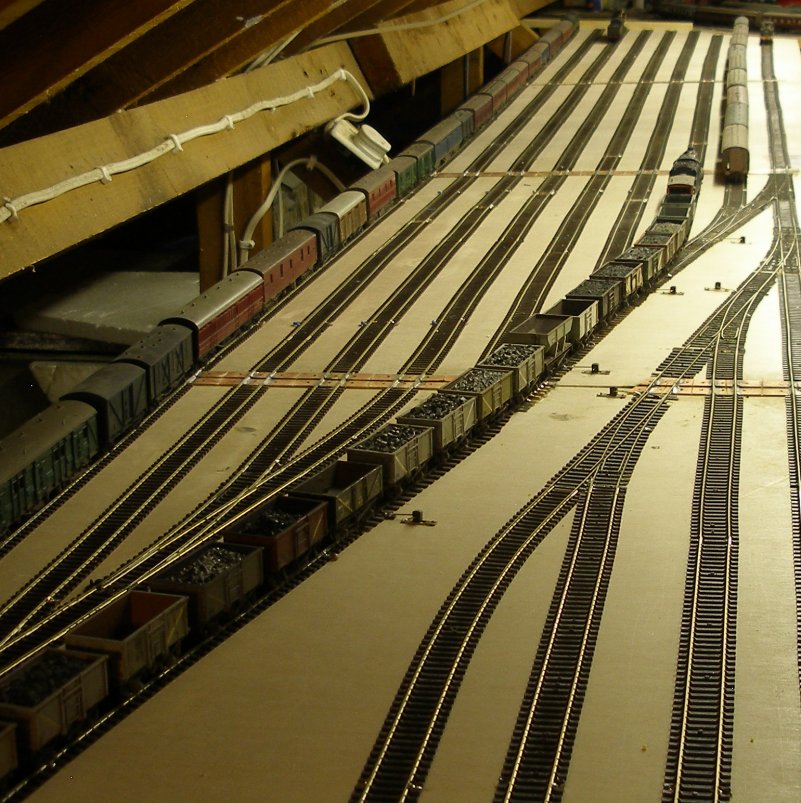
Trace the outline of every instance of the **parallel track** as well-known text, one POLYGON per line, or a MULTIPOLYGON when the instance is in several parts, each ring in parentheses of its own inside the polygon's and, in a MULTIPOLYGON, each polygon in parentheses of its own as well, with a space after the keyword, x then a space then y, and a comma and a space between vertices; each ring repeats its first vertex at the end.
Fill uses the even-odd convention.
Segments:
MULTIPOLYGON (((701 800, 722 801, 730 799, 734 716, 739 526, 738 521, 738 491, 743 400, 739 394, 727 395, 715 391, 706 399, 693 502, 690 546, 663 801, 701 800)), ((800 368, 801 351, 792 345, 801 339, 797 309, 794 314, 788 305, 792 297, 801 301, 801 287, 797 287, 799 263, 798 230, 792 186, 788 176, 780 174, 789 166, 785 136, 772 68, 772 48, 763 48, 763 73, 773 169, 774 240, 759 269, 744 284, 737 311, 727 318, 718 316, 714 360, 709 364, 708 378, 735 382, 742 377, 742 360, 748 323, 757 305, 778 279, 780 289, 786 377, 793 377, 800 368)), ((792 385, 788 395, 788 441, 791 472, 797 477, 799 449, 796 392, 792 385)), ((794 561, 798 578, 798 501, 793 493, 794 561)), ((796 582, 796 603, 799 610, 799 586, 796 582)))
MULTIPOLYGON (((149 472, 109 508, 113 513, 92 526, 0 609, 0 639, 7 639, 50 610, 54 600, 70 592, 114 547, 118 546, 143 517, 215 442, 205 418, 165 465, 174 469, 149 472), (122 521, 124 526, 115 530, 115 523, 122 521)), ((306 432, 322 417, 339 393, 322 390, 308 393, 225 488, 216 507, 227 504, 289 453, 290 447, 297 446, 306 432)), ((291 464, 293 474, 278 469, 267 487, 267 491, 284 488, 312 467, 319 466, 359 435, 363 436, 389 418, 412 393, 389 389, 301 459, 291 464)), ((400 288, 386 305, 397 318, 420 295, 466 235, 479 225, 494 201, 503 201, 510 179, 499 182, 480 206, 470 211, 442 245, 418 268, 417 281, 400 288)), ((311 325, 315 337, 325 330, 325 322, 363 287, 364 281, 384 268, 397 250, 393 240, 351 278, 346 289, 342 288, 313 313, 311 325)), ((496 156, 501 142, 508 142, 558 86, 558 79, 576 64, 598 38, 594 33, 578 48, 576 53, 496 141, 475 160, 476 167, 496 156)), ((232 392, 206 416, 215 422, 214 433, 219 437, 225 429, 221 416, 232 426, 245 410, 261 396, 265 389, 247 385, 232 392), (230 400, 248 400, 232 414, 230 400)), ((257 368, 283 367, 314 339, 304 325, 295 343, 282 344, 257 368)), ((354 361, 364 361, 383 339, 370 335, 357 335, 342 353, 354 361)), ((437 198, 421 217, 428 223, 476 177, 467 177, 437 198)), ((562 105, 561 114, 569 114, 586 90, 586 85, 576 89, 562 105)), ((542 135, 527 146, 525 159, 534 159, 549 139, 542 135)), ((591 74, 599 70, 612 51, 605 47, 588 69, 591 74)), ((405 243, 408 232, 417 233, 418 225, 408 225, 402 238, 405 243)), ((555 124, 552 119, 546 126, 552 136, 555 124)), ((173 549, 177 539, 168 536, 167 540, 173 549)), ((198 508, 205 511, 209 502, 198 508)))

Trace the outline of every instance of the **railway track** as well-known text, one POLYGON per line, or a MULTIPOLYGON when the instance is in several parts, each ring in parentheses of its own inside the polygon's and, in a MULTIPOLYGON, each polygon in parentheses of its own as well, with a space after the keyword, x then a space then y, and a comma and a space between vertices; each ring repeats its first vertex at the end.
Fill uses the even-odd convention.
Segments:
MULTIPOLYGON (((636 453, 625 451, 632 448, 631 439, 647 437, 647 433, 641 426, 638 437, 631 433, 627 441, 625 436, 619 434, 620 444, 616 450, 607 452, 604 462, 596 467, 595 471, 583 480, 578 492, 559 502, 556 496, 550 502, 554 515, 561 512, 563 507, 578 506, 574 531, 571 535, 571 543, 576 543, 575 568, 571 571, 566 587, 570 587, 570 580, 585 573, 585 563, 589 572, 600 564, 601 570, 597 572, 593 588, 594 596, 589 593, 587 605, 590 609, 583 632, 587 637, 597 631, 597 623, 593 625, 595 613, 602 605, 603 577, 607 563, 614 554, 614 539, 619 523, 619 515, 625 496, 625 483, 616 478, 624 476, 636 458, 636 453)), ((532 789, 537 788, 528 785, 530 776, 525 769, 521 773, 520 768, 526 766, 525 756, 528 740, 522 737, 516 755, 522 757, 512 762, 512 770, 504 773, 506 788, 498 793, 498 799, 515 799, 515 795, 519 795, 519 799, 532 799, 531 795, 539 796, 532 789), (517 778, 522 778, 522 785, 517 788, 517 778), (510 793, 511 788, 519 790, 510 793)), ((709 360, 712 338, 688 347, 689 359, 683 364, 675 354, 678 366, 670 373, 670 365, 664 365, 665 375, 679 377, 695 371, 709 360)), ((583 641, 578 647, 574 645, 563 648, 562 652, 555 650, 545 663, 552 661, 560 666, 559 671, 563 672, 560 656, 566 652, 578 653, 580 657, 579 664, 591 659, 591 642, 583 641)), ((567 770, 557 762, 551 762, 549 780, 549 795, 559 793, 567 770)), ((793 315, 793 305, 799 299, 800 289, 791 281, 783 283, 783 292, 787 298, 787 314, 789 322, 793 315)), ((720 403, 717 409, 716 426, 711 426, 710 431, 718 430, 718 423, 736 420, 733 404, 730 410, 720 403)), ((732 357, 729 349, 723 348, 715 361, 726 365, 726 371, 736 371, 736 354, 732 357)), ((567 720, 563 720, 557 741, 560 752, 574 727, 567 720)), ((580 710, 581 682, 580 673, 571 680, 571 696, 580 710)), ((791 320, 787 325, 787 340, 796 344, 795 348, 800 349, 798 336, 793 336, 794 325, 791 320)), ((420 785, 415 780, 403 793, 411 798, 415 797, 420 785)), ((534 525, 544 535, 551 524, 544 519, 534 525)), ((489 610, 485 616, 483 612, 479 618, 479 626, 483 627, 489 617, 489 610)), ((725 314, 734 319, 744 314, 741 309, 736 312, 729 311, 725 314)), ((575 596, 568 593, 564 607, 574 604, 575 596)), ((537 699, 542 700, 542 690, 552 681, 542 681, 537 699)), ((797 243, 780 246, 785 250, 797 249, 797 243)), ((712 477, 709 481, 710 486, 723 481, 712 477)), ((434 730, 431 738, 436 740, 441 732, 434 730)), ((707 326, 707 334, 714 330, 714 323, 707 326)), ((553 640, 554 645, 562 646, 555 634, 553 640)), ((374 799, 382 799, 381 794, 376 790, 374 799)), ((649 399, 650 403, 657 405, 657 400, 649 399)), ((717 327, 723 328, 724 324, 718 321, 717 327)), ((536 712, 532 717, 532 722, 537 717, 536 712)), ((735 325, 728 321, 725 326, 735 325)), ((734 437, 731 443, 737 443, 734 437)), ((419 766, 424 769, 422 761, 419 766)), ((707 461, 710 465, 715 461, 707 461)), ((796 452, 798 442, 796 437, 796 452)), ((569 761, 569 749, 567 755, 569 761)))
MULTIPOLYGON (((626 203, 619 213, 596 263, 596 269, 624 251, 631 245, 634 233, 641 219, 655 183, 655 173, 663 161, 667 135, 666 131, 664 140, 650 140, 640 166, 640 173, 635 177, 626 203)), ((722 45, 722 36, 713 36, 704 61, 690 137, 690 147, 694 147, 701 156, 706 148, 716 69, 722 45)), ((687 40, 678 59, 665 94, 659 116, 660 120, 672 120, 678 105, 684 76, 697 43, 698 33, 694 31, 688 34, 687 40)))
MULTIPOLYGON (((107 518, 100 525, 92 527, 78 539, 77 549, 71 551, 72 556, 81 555, 78 569, 63 569, 59 559, 42 573, 27 587, 16 594, 5 611, 0 610, 0 621, 8 622, 16 632, 49 607, 53 599, 73 589, 99 561, 123 540, 181 473, 177 470, 159 486, 157 496, 148 498, 146 488, 156 473, 151 473, 115 505, 115 519, 107 518), (123 529, 113 532, 113 521, 121 518, 126 522, 123 529), (142 498, 146 499, 144 506, 136 508, 135 501, 142 498), (92 543, 102 543, 102 549, 92 552, 92 543)), ((224 501, 240 493, 242 489, 285 456, 322 417, 338 395, 337 391, 316 390, 309 393, 295 410, 283 420, 266 447, 248 460, 246 466, 227 486, 222 496, 224 501)), ((373 413, 374 423, 381 423, 403 401, 396 393, 385 393, 377 400, 373 413), (388 403, 393 405, 381 416, 381 407, 387 408, 388 403)), ((206 451, 201 445, 194 454, 194 460, 182 450, 178 464, 185 470, 206 451)), ((533 159, 548 139, 541 137, 528 147, 523 158, 533 159)), ((574 108, 586 87, 573 91, 568 102, 562 105, 564 111, 574 108)), ((350 362, 357 353, 367 354, 371 350, 358 342, 349 348, 350 362)), ((361 422, 345 431, 346 441, 353 439, 353 432, 363 433, 367 431, 361 422)), ((252 388, 243 391, 253 404, 260 394, 259 390, 252 388)), ((596 72, 605 60, 602 56, 590 67, 589 74, 596 72)), ((430 281, 436 271, 427 263, 426 279, 430 281)), ((467 222, 467 227, 475 228, 482 216, 476 215, 474 220, 467 222)), ((505 186, 497 189, 498 201, 505 196, 505 186)), ((450 242, 458 242, 465 233, 460 231, 450 242)), ((330 305, 322 314, 328 319, 331 313, 330 305)), ((526 111, 534 111, 538 105, 532 102, 526 111)), ((545 128, 552 134, 553 119, 545 128)), ((315 466, 316 460, 310 456, 306 462, 315 466)), ((377 346, 377 338, 373 337, 370 345, 377 346)), ((402 312, 396 308, 392 314, 399 316, 402 312)), ((406 293, 406 309, 411 301, 406 293)), ((260 367, 271 367, 269 361, 260 367)), ((492 199, 484 209, 491 208, 492 199)), ((425 284, 419 283, 419 293, 425 284)), ((309 343, 306 336, 301 342, 309 343)), ((395 298, 404 298, 402 293, 395 298)))
MULTIPOLYGON (((78 584, 142 519, 145 514, 212 445, 209 428, 203 421, 175 451, 176 456, 150 472, 109 508, 113 513, 92 526, 5 605, 0 610, 0 640, 16 634, 78 584), (114 530, 114 523, 124 521, 122 529, 114 530)), ((338 394, 334 391, 319 390, 310 392, 281 423, 257 456, 251 456, 242 472, 229 483, 222 495, 223 504, 281 459, 324 414, 338 394)), ((359 435, 363 435, 387 419, 411 393, 404 394, 391 390, 380 395, 371 405, 338 430, 338 440, 327 438, 323 447, 329 450, 320 458, 320 447, 305 456, 301 464, 293 464, 294 473, 288 481, 284 470, 271 481, 270 489, 282 488, 313 466, 318 466, 359 435)), ((398 317, 425 288, 465 236, 477 227, 495 203, 505 199, 508 182, 501 182, 478 209, 470 211, 447 241, 426 260, 416 276, 417 287, 402 287, 384 307, 398 317)), ((392 241, 350 281, 347 289, 335 294, 314 315, 318 334, 325 329, 325 322, 357 292, 361 292, 365 280, 385 267, 398 250, 392 241)), ((229 394, 207 417, 215 423, 214 433, 225 431, 225 415, 231 427, 265 390, 256 386, 246 386, 229 394), (245 401, 231 415, 232 399, 245 401)), ((557 74, 556 79, 527 106, 520 118, 506 128, 501 141, 509 141, 558 86, 558 80, 598 39, 593 33, 557 74)), ((343 351, 352 360, 365 359, 380 342, 372 333, 358 336, 343 351)), ((302 350, 296 342, 278 348, 256 367, 265 369, 286 364, 302 350)), ((429 222, 476 177, 467 177, 450 192, 446 192, 426 209, 425 221, 429 222)), ((569 114, 586 90, 588 84, 575 90, 562 106, 562 114, 569 114)), ((544 134, 527 147, 528 158, 533 159, 549 139, 544 134)), ((610 50, 605 48, 587 69, 591 75, 598 71, 609 56, 610 50)), ((496 142, 475 161, 478 167, 496 155, 498 146, 496 142)), ((308 330, 297 335, 297 341, 307 347, 312 339, 308 330)), ((552 135, 555 123, 550 121, 546 127, 552 135)), ((176 538, 169 535, 165 541, 174 545, 176 538)), ((414 224, 407 231, 415 234, 419 227, 414 224)))
MULTIPOLYGON (((617 452, 603 481, 573 486, 579 506, 558 585, 496 795, 496 800, 560 800, 611 569, 627 479, 650 428, 642 427, 637 449, 617 452)), ((736 485, 741 399, 712 396, 699 471, 696 525, 722 534, 691 562, 697 564, 688 628, 691 657, 684 698, 694 704, 683 720, 683 741, 679 751, 685 776, 692 780, 699 772, 698 762, 712 754, 721 789, 725 791, 730 763, 732 698, 725 691, 733 688, 733 615, 736 591, 736 485), (720 724, 715 750, 710 750, 709 718, 714 714, 720 724), (722 637, 720 645, 707 645, 717 624, 722 637), (723 668, 718 677, 710 669, 716 663, 723 668), (720 594, 719 578, 724 577, 725 591, 720 594), (705 570, 714 565, 711 583, 705 570)), ((351 800, 417 799, 461 679, 484 624, 508 582, 508 565, 476 584, 475 600, 467 610, 457 610, 454 597, 463 598, 460 586, 455 589, 416 654, 351 800)), ((739 356, 750 316, 776 277, 768 259, 689 340, 660 366, 661 374, 676 378, 691 376, 709 362, 713 377, 739 375, 739 356)), ((709 789, 688 782, 675 799, 708 799, 709 789)), ((530 535, 543 531, 542 522, 531 521, 530 535)))
MULTIPOLYGON (((690 546, 669 746, 662 801, 697 799, 721 801, 730 799, 734 708, 737 608, 738 490, 743 399, 738 393, 730 396, 714 393, 706 399, 693 502, 690 546)), ((751 313, 773 284, 779 282, 782 315, 785 377, 795 377, 801 355, 793 345, 801 339, 797 311, 791 311, 791 301, 801 300, 801 287, 796 288, 799 268, 798 225, 790 177, 774 173, 774 240, 758 271, 744 284, 751 285, 737 314, 719 321, 715 357, 708 368, 709 379, 741 379, 745 336, 751 313)), ((774 171, 786 171, 789 166, 784 128, 772 67, 772 48, 763 47, 763 70, 771 155, 774 171)), ((797 458, 799 449, 796 392, 792 385, 787 397, 788 443, 792 487, 798 487, 797 458)), ((797 609, 799 599, 799 527, 797 493, 793 493, 793 524, 797 609)))
MULTIPOLYGON (((556 523, 575 505, 581 505, 549 615, 495 800, 560 799, 585 688, 612 563, 626 484, 648 435, 664 413, 670 396, 645 393, 627 407, 492 540, 469 568, 442 608, 418 649, 353 794, 352 800, 417 799, 461 680, 486 622, 522 563, 556 523)), ((695 375, 699 360, 711 361, 717 343, 708 333, 734 325, 743 328, 772 278, 757 270, 755 284, 747 282, 684 344, 694 358, 686 361, 678 348, 653 378, 653 388, 666 376, 678 380, 695 375)))
MULTIPOLYGON (((666 53, 675 36, 674 32, 667 32, 662 38, 658 47, 647 65, 605 153, 597 165, 597 174, 590 178, 569 214, 559 228, 545 253, 521 289, 485 352, 489 354, 496 346, 503 334, 514 328, 533 313, 540 310, 555 280, 609 183, 630 139, 666 53)), ((648 152, 658 152, 661 158, 665 150, 669 125, 673 118, 679 93, 667 93, 672 99, 672 103, 666 98, 656 125, 649 141, 648 152)), ((682 81, 699 37, 691 34, 682 50, 673 73, 673 80, 682 81)), ((598 102, 603 109, 611 103, 616 93, 615 82, 623 78, 616 74, 598 102)), ((595 122, 588 118, 587 125, 592 126, 595 122)))
MULTIPOLYGON (((668 395, 643 394, 628 405, 491 540, 461 577, 440 610, 414 656, 350 800, 417 800, 465 672, 486 623, 520 567, 551 529, 596 486, 601 495, 615 466, 633 469, 633 454, 637 454, 669 403, 668 395)), ((530 775, 530 767, 510 773, 510 780, 530 775)), ((527 788, 519 799, 540 799, 527 788)), ((577 626, 575 617, 565 624, 568 630, 577 626)), ((600 522, 597 512, 589 514, 593 521, 600 522)), ((557 681, 555 685, 564 691, 565 683, 557 681)))

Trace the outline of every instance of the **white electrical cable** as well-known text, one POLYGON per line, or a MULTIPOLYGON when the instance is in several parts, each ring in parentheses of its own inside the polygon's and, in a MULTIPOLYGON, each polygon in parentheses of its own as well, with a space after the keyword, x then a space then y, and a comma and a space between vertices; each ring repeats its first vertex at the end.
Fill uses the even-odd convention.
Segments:
POLYGON ((115 175, 131 171, 146 165, 167 154, 182 151, 184 145, 198 138, 215 134, 234 128, 234 124, 242 122, 263 111, 272 110, 315 96, 340 81, 346 81, 354 87, 365 105, 365 112, 361 115, 353 115, 351 119, 363 119, 369 112, 369 100, 364 89, 354 75, 342 68, 319 82, 286 96, 260 101, 236 113, 225 115, 216 122, 194 128, 178 134, 170 134, 158 145, 147 151, 120 161, 108 164, 66 179, 49 187, 12 198, 5 197, 0 209, 0 223, 16 219, 21 211, 29 207, 48 202, 69 192, 97 182, 108 184, 115 175))
POLYGON ((237 257, 234 212, 234 190, 233 171, 229 171, 226 181, 223 208, 223 265, 222 276, 224 277, 237 267, 237 257))
MULTIPOLYGON (((318 162, 316 156, 305 158, 299 158, 291 161, 284 166, 275 178, 272 186, 266 197, 249 221, 244 231, 242 239, 239 243, 239 266, 248 261, 250 251, 254 248, 255 244, 252 238, 257 225, 271 207, 276 195, 279 191, 284 178, 292 168, 304 164, 308 170, 318 169, 328 177, 340 192, 345 190, 345 186, 328 167, 318 162)), ((283 220, 279 226, 279 238, 283 233, 283 220)))

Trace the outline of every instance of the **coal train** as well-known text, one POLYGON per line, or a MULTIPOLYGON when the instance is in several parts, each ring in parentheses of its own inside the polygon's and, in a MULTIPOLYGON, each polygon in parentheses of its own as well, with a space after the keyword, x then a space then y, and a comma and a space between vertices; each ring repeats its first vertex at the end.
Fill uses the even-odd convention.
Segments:
POLYGON ((341 537, 372 511, 383 497, 392 495, 532 391, 561 362, 621 309, 651 291, 667 274, 669 265, 689 235, 701 186, 703 168, 692 148, 675 160, 654 221, 628 250, 596 270, 549 310, 535 314, 502 337, 500 344, 474 367, 350 449, 345 456, 298 482, 287 492, 263 504, 240 520, 223 526, 218 538, 192 550, 138 587, 111 591, 103 604, 66 634, 61 645, 49 647, 17 668, 0 675, 0 785, 4 774, 13 782, 18 761, 23 768, 33 768, 64 735, 104 705, 125 699, 147 677, 169 665, 189 642, 207 634, 220 619, 232 614, 251 596, 309 558, 318 548, 341 537))
POLYGON ((749 31, 749 19, 742 16, 735 19, 733 30, 729 45, 726 69, 726 100, 721 141, 721 165, 725 180, 741 184, 746 180, 749 169, 748 112, 747 62, 746 55, 749 31))
POLYGON ((578 17, 572 14, 548 30, 536 43, 452 113, 385 165, 362 178, 179 311, 165 319, 151 333, 0 442, 0 533, 10 530, 38 508, 105 449, 114 444, 164 398, 209 359, 224 341, 241 329, 255 323, 272 300, 301 277, 326 263, 366 226, 374 222, 450 159, 474 133, 488 123, 542 67, 552 60, 578 28, 578 17))

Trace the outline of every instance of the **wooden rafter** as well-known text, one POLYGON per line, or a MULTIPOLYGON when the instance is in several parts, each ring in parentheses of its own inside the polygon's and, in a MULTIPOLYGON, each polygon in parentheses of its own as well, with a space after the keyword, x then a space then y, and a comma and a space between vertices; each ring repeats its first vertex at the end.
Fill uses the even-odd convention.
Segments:
POLYGON ((355 18, 367 12, 373 7, 378 4, 380 0, 352 0, 336 8, 303 28, 287 47, 284 53, 288 55, 301 52, 318 40, 340 30, 344 26, 348 24, 355 18))
POLYGON ((82 90, 95 115, 103 116, 119 109, 133 106, 157 92, 158 88, 167 83, 221 46, 235 38, 243 31, 256 27, 269 31, 273 15, 279 15, 292 4, 292 0, 195 0, 193 5, 98 67, 87 79, 85 87, 76 87, 76 94, 82 90))
POLYGON ((0 0, 0 29, 4 28, 40 4, 45 0, 0 0))
POLYGON ((330 0, 305 0, 301 2, 293 0, 280 13, 270 16, 269 24, 263 23, 241 30, 238 36, 229 40, 222 46, 178 75, 173 80, 160 86, 145 97, 148 102, 165 98, 206 85, 221 77, 228 76, 244 68, 267 49, 308 25, 313 23, 328 13, 331 5, 330 0))
POLYGON ((406 9, 414 0, 379 0, 381 1, 359 15, 353 18, 347 26, 346 30, 355 31, 369 30, 379 23, 392 19, 399 14, 404 13, 406 9))
POLYGON ((0 94, 0 126, 4 126, 25 113, 125 46, 190 4, 193 0, 138 0, 128 3, 120 3, 109 0, 82 0, 78 3, 66 3, 54 0, 40 4, 0 32, 0 50, 4 58, 3 90, 0 94))

